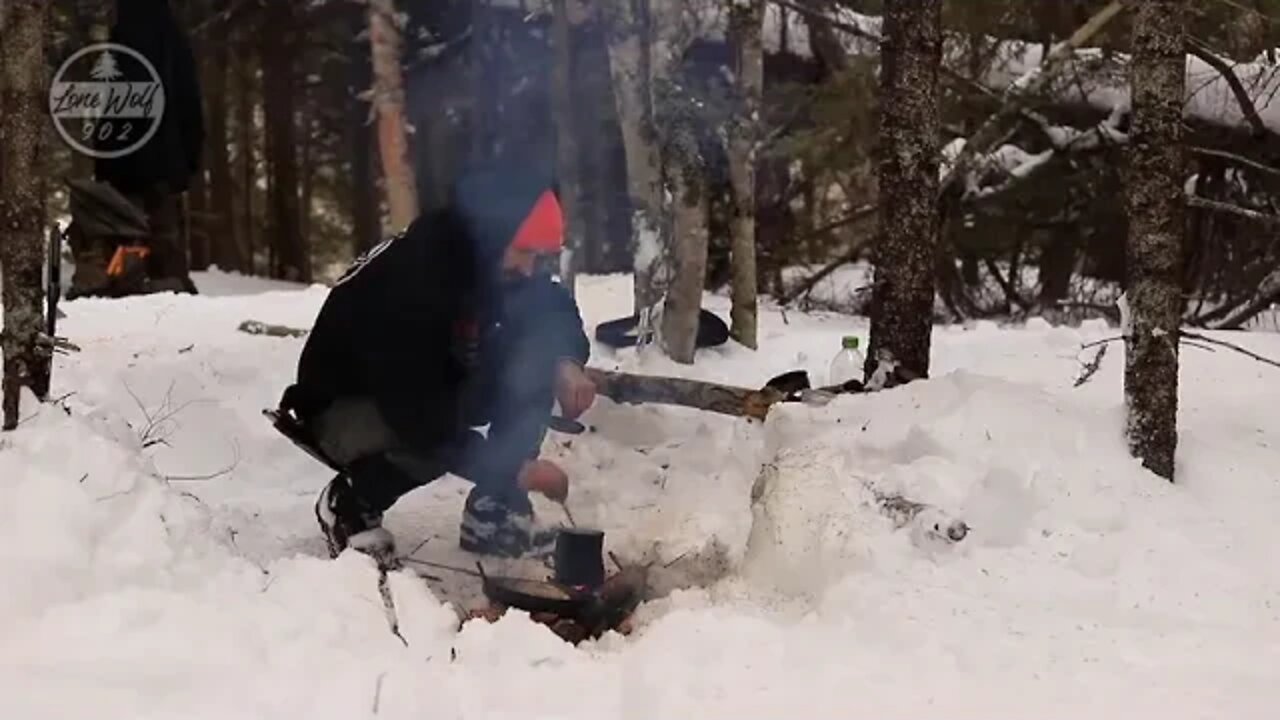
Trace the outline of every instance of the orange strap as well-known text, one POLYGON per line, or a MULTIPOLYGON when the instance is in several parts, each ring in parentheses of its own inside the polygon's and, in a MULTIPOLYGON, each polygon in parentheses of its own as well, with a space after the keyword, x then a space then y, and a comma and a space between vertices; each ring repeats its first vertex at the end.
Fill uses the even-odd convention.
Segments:
POLYGON ((117 247, 107 268, 106 272, 109 277, 118 277, 124 273, 125 260, 127 255, 135 255, 140 259, 144 259, 148 256, 150 252, 149 248, 142 246, 128 246, 122 245, 117 247))

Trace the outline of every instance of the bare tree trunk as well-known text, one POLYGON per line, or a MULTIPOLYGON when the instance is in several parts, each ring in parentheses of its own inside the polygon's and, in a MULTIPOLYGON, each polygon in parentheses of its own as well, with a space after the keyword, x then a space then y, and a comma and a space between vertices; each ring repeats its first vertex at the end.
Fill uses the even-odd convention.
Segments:
POLYGON ((693 138, 683 138, 685 147, 675 149, 671 176, 674 198, 674 228, 675 262, 673 277, 662 313, 661 341, 667 354, 678 363, 692 364, 695 358, 697 331, 699 326, 702 296, 705 282, 708 247, 709 202, 705 168, 693 138))
POLYGON ((268 3, 266 24, 272 31, 263 35, 263 91, 264 119, 268 136, 268 151, 271 179, 270 187, 272 240, 270 244, 274 252, 272 276, 306 284, 312 277, 309 257, 299 221, 299 176, 295 100, 296 82, 294 67, 296 56, 294 35, 298 21, 292 3, 268 3))
POLYGON ((664 268, 668 261, 670 241, 663 222, 663 194, 661 157, 652 105, 648 24, 649 0, 619 0, 612 5, 608 30, 609 58, 623 139, 632 212, 631 243, 633 248, 635 281, 634 294, 635 312, 640 318, 642 334, 649 331, 649 313, 662 297, 666 283, 664 268))
MULTIPOLYGON (((209 207, 209 185, 203 167, 192 176, 190 189, 185 193, 187 206, 185 212, 181 212, 182 220, 180 229, 189 258, 189 270, 200 271, 207 270, 210 262, 209 207)), ((206 158, 213 150, 213 144, 210 137, 206 136, 203 151, 206 158)))
POLYGON ((374 79, 374 102, 378 119, 378 135, 384 178, 392 225, 398 230, 408 226, 418 216, 418 196, 414 171, 409 159, 409 145, 406 128, 404 83, 401 65, 402 42, 401 31, 394 0, 371 0, 369 7, 370 39, 374 79))
MULTIPOLYGON (((72 3, 58 3, 73 12, 76 16, 74 24, 78 31, 71 40, 76 50, 85 45, 96 43, 104 43, 108 41, 110 29, 109 24, 110 4, 104 0, 78 0, 72 3)), ((82 178, 93 178, 95 173, 95 158, 91 155, 74 151, 71 155, 71 176, 82 178)))
POLYGON ((1146 468, 1173 482, 1177 434, 1179 352, 1181 252, 1185 211, 1183 189, 1182 105, 1185 88, 1185 25, 1188 9, 1185 0, 1137 0, 1133 31, 1133 57, 1130 70, 1133 101, 1133 123, 1129 148, 1130 176, 1126 184, 1129 225, 1126 298, 1131 310, 1131 324, 1126 330, 1125 400, 1128 413, 1127 434, 1131 452, 1146 468))
POLYGON ((885 4, 883 40, 881 44, 879 186, 880 234, 876 253, 870 343, 866 371, 869 377, 887 355, 915 375, 927 378, 929 366, 935 269, 938 240, 938 211, 940 114, 938 81, 941 58, 941 0, 888 0, 885 4))
POLYGON ((240 197, 240 251, 244 259, 244 268, 249 276, 257 273, 255 233, 255 194, 257 183, 255 141, 256 135, 254 123, 256 100, 255 86, 253 78, 253 43, 241 41, 236 60, 237 102, 236 112, 238 165, 240 197))
POLYGON ((226 16, 231 7, 231 0, 215 0, 214 9, 218 14, 209 30, 212 65, 205 88, 206 105, 209 115, 209 194, 212 219, 208 224, 212 234, 210 253, 212 261, 222 270, 246 271, 246 265, 241 251, 242 245, 235 221, 234 192, 229 152, 228 115, 230 106, 228 101, 229 87, 228 77, 231 60, 229 23, 226 16))
POLYGON ((728 165, 734 199, 733 205, 731 265, 732 279, 731 335, 746 347, 757 349, 757 269, 755 249, 755 165, 759 132, 759 115, 764 83, 762 31, 764 12, 764 0, 753 0, 746 4, 732 2, 730 9, 730 29, 737 56, 736 73, 740 103, 736 119, 730 123, 728 165))
MULTIPOLYGON (((375 139, 369 125, 369 105, 361 97, 373 83, 371 54, 353 52, 348 65, 349 72, 345 131, 351 157, 351 173, 353 245, 353 256, 357 256, 376 245, 382 233, 373 153, 375 139)), ((353 13, 352 18, 352 36, 356 35, 368 25, 365 13, 353 13)))
POLYGON ((586 225, 583 211, 580 152, 577 140, 578 133, 574 120, 573 92, 572 29, 576 23, 572 22, 566 0, 552 0, 554 12, 552 42, 554 53, 551 82, 552 112, 556 136, 557 162, 560 186, 560 200, 564 208, 566 223, 566 236, 560 264, 561 279, 564 286, 572 295, 576 293, 576 274, 581 266, 586 225))
MULTIPOLYGON (((300 137, 299 147, 301 172, 299 176, 299 215, 298 220, 301 236, 308 239, 311 235, 312 202, 314 192, 313 185, 312 158, 314 150, 314 130, 312 116, 304 110, 300 119, 300 137)), ((304 96, 303 101, 303 107, 307 108, 311 101, 304 96)))
POLYGON ((3 285, 3 338, 0 342, 3 352, 3 430, 12 430, 18 423, 21 386, 29 387, 42 401, 48 394, 51 369, 51 353, 40 347, 39 338, 43 330, 43 262, 44 188, 40 162, 45 106, 45 72, 44 55, 45 17, 49 7, 44 0, 9 0, 4 8, 4 49, 0 56, 0 105, 6 116, 0 126, 0 232, 5 233, 0 244, 0 281, 3 285))

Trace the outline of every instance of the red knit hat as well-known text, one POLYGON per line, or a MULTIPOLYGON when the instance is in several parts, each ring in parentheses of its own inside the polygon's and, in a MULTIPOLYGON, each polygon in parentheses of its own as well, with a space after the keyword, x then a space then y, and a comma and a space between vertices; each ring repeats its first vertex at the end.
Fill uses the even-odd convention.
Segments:
POLYGON ((547 190, 539 198, 516 232, 510 246, 520 249, 552 253, 560 251, 563 243, 564 223, 561 207, 555 195, 551 190, 547 190))

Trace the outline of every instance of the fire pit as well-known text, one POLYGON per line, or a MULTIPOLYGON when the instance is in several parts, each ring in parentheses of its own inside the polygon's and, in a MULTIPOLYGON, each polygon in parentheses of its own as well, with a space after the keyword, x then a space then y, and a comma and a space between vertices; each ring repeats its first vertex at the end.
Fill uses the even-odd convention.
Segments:
POLYGON ((642 600, 647 581, 647 567, 620 567, 614 574, 605 576, 602 530, 561 529, 556 546, 554 579, 546 580, 482 575, 483 592, 491 605, 472 612, 471 617, 496 621, 509 607, 524 610, 536 621, 549 626, 560 637, 574 644, 599 637, 609 630, 627 632, 626 622, 642 600))

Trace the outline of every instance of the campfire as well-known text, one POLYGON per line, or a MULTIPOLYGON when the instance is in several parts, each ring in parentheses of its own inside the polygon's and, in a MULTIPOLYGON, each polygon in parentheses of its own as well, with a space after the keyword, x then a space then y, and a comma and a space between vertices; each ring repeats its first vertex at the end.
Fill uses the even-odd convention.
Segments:
POLYGON ((555 550, 555 575, 549 580, 490 576, 479 566, 484 594, 490 604, 470 611, 469 618, 497 621, 510 607, 526 611, 534 621, 546 625, 565 641, 576 644, 588 639, 595 639, 611 630, 626 634, 630 632, 629 620, 642 598, 647 582, 647 567, 625 566, 611 555, 617 570, 606 575, 603 550, 604 532, 597 530, 569 528, 559 531, 555 550))

